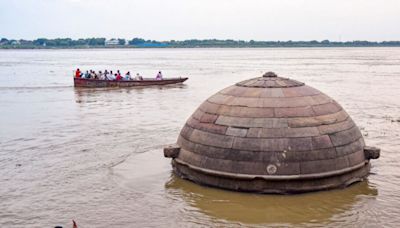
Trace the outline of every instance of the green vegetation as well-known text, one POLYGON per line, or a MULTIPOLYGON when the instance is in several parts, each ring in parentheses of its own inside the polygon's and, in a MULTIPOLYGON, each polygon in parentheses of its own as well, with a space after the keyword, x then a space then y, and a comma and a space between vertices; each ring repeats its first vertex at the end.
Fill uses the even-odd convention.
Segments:
POLYGON ((140 38, 134 38, 127 41, 124 39, 115 39, 107 40, 104 38, 90 38, 74 40, 70 38, 62 38, 52 39, 40 38, 33 40, 10 40, 3 37, 0 41, 0 48, 7 49, 18 49, 41 48, 111 48, 115 47, 122 48, 146 48, 150 47, 161 48, 210 48, 214 47, 223 48, 247 48, 278 47, 400 47, 400 41, 385 41, 381 42, 361 41, 353 41, 339 42, 326 40, 320 41, 313 40, 309 41, 256 41, 252 40, 248 41, 238 40, 223 40, 213 39, 201 40, 195 39, 179 41, 172 40, 168 41, 163 41, 147 40, 140 38))

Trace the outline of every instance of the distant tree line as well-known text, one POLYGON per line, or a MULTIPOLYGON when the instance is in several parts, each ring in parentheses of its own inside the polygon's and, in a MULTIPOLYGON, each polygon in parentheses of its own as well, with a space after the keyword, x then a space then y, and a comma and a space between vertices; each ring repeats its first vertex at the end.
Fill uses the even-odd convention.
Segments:
POLYGON ((174 40, 166 41, 147 40, 140 38, 134 38, 130 40, 122 39, 120 38, 107 40, 106 38, 90 38, 74 40, 70 38, 62 38, 52 39, 40 38, 33 40, 26 40, 22 39, 18 40, 2 38, 0 40, 0 48, 81 48, 91 48, 114 47, 130 47, 137 48, 156 47, 185 48, 197 48, 220 47, 238 48, 255 47, 400 47, 400 41, 385 41, 381 42, 363 41, 351 41, 341 42, 325 40, 321 41, 312 40, 308 41, 256 41, 252 40, 248 41, 227 39, 228 40, 208 39, 202 40, 194 39, 179 41, 174 40))

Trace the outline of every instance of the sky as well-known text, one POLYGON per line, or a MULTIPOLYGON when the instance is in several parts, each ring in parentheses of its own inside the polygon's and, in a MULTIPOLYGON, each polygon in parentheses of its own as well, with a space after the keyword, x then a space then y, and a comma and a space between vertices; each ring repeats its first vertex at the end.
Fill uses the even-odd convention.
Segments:
POLYGON ((323 40, 328 39, 334 41, 367 40, 371 41, 400 40, 400 0, 114 0, 110 1, 104 0, 0 0, 0 37, 12 39, 61 38, 69 37, 74 39, 96 37, 131 39, 137 37, 154 40, 219 39, 252 40, 323 40))

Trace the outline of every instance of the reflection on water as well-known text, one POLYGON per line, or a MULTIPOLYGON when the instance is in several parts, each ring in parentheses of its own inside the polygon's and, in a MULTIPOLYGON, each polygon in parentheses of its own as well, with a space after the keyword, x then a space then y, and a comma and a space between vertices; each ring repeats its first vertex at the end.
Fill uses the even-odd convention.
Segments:
POLYGON ((74 89, 76 97, 76 101, 77 103, 84 102, 86 97, 90 97, 94 96, 95 97, 99 95, 105 95, 108 93, 112 93, 119 94, 123 96, 129 97, 129 95, 141 94, 144 92, 150 92, 153 90, 165 90, 167 91, 171 89, 183 89, 188 88, 186 84, 179 83, 177 84, 176 84, 160 86, 154 85, 156 86, 148 86, 146 87, 142 86, 132 87, 120 88, 116 87, 96 88, 80 88, 75 87, 74 89))
POLYGON ((378 193, 377 189, 369 185, 367 181, 360 182, 353 185, 346 189, 302 194, 298 195, 265 195, 235 192, 206 187, 195 184, 172 175, 170 180, 166 183, 167 193, 172 197, 181 197, 191 206, 197 208, 203 213, 218 219, 248 224, 290 224, 315 223, 322 224, 327 223, 336 215, 347 211, 362 201, 363 197, 368 196, 375 198, 378 193))

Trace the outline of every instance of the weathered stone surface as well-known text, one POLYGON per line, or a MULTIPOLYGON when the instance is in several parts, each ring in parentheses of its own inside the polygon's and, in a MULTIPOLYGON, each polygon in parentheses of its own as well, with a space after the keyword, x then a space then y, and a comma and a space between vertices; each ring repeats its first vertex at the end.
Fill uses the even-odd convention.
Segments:
POLYGON ((336 170, 339 170, 344 169, 350 167, 350 165, 347 157, 346 156, 344 157, 337 157, 336 160, 336 170))
POLYGON ((234 149, 229 149, 205 145, 194 143, 183 138, 184 137, 178 137, 178 144, 180 144, 182 148, 199 154, 211 158, 215 158, 232 160, 239 161, 252 161, 275 162, 282 161, 292 162, 307 161, 314 160, 331 159, 337 157, 335 149, 333 148, 324 149, 308 151, 285 151, 287 150, 279 151, 254 151, 234 149))
POLYGON ((338 156, 341 157, 352 153, 356 151, 360 151, 363 150, 364 146, 364 142, 361 137, 360 139, 348 144, 341 146, 337 146, 336 149, 338 156))
POLYGON ((191 117, 187 122, 187 125, 192 128, 197 129, 204 131, 218 134, 222 134, 222 135, 226 133, 227 127, 225 126, 219 125, 212 123, 203 123, 191 117))
POLYGON ((300 164, 294 161, 290 162, 286 161, 281 157, 274 155, 278 153, 271 152, 270 154, 265 153, 233 150, 233 154, 242 155, 248 152, 248 159, 238 160, 234 159, 230 159, 230 157, 218 157, 202 156, 198 153, 182 149, 182 154, 180 158, 192 164, 200 165, 207 169, 236 173, 238 172, 243 174, 286 175, 295 175, 300 173, 300 164), (254 154, 269 155, 262 158, 264 159, 253 160, 252 158, 254 154), (274 166, 275 171, 268 170, 268 166, 274 166))
POLYGON ((295 161, 299 162, 304 161, 326 160, 332 159, 337 157, 336 149, 332 148, 326 148, 328 149, 323 149, 307 151, 293 151, 287 152, 285 156, 288 161, 295 161))
POLYGON ((364 149, 364 153, 366 158, 369 159, 378 159, 380 156, 380 149, 375 147, 373 147, 365 146, 364 149))
POLYGON ((168 145, 164 147, 164 157, 174 158, 178 157, 181 147, 176 144, 170 144, 172 145, 168 145))
POLYGON ((273 165, 276 166, 276 172, 272 173, 268 173, 268 169, 267 172, 267 174, 272 175, 299 175, 300 173, 300 163, 296 162, 281 162, 283 163, 272 164, 268 164, 266 168, 268 168, 269 165, 273 165))
POLYGON ((320 136, 312 137, 312 148, 315 149, 319 149, 332 148, 333 146, 333 145, 329 136, 327 135, 322 135, 320 136))
POLYGON ((249 89, 245 87, 230 86, 232 87, 228 87, 226 91, 225 89, 219 92, 219 93, 230 96, 238 97, 242 97, 244 93, 249 89))
POLYGON ((345 187, 352 183, 363 180, 369 171, 370 165, 367 164, 359 169, 339 175, 330 176, 325 178, 313 179, 311 178, 286 181, 282 181, 270 180, 262 178, 243 179, 237 178, 236 179, 228 178, 218 175, 211 175, 201 171, 190 168, 173 159, 172 163, 175 174, 183 178, 191 180, 197 183, 207 183, 207 185, 235 191, 255 192, 269 194, 285 194, 302 193, 312 191, 317 191, 345 187))
MULTIPOLYGON (((255 138, 259 138, 262 130, 264 129, 262 128, 249 128, 247 135, 247 137, 255 138)), ((273 133, 277 132, 275 137, 281 137, 281 133, 278 131, 281 131, 281 129, 271 129, 273 130, 272 133, 273 133)), ((272 136, 271 137, 272 139, 272 136)))
POLYGON ((265 151, 255 151, 232 149, 228 149, 204 145, 193 143, 184 139, 183 137, 178 140, 183 144, 181 147, 185 149, 209 158, 214 158, 230 160, 235 161, 241 161, 266 162, 270 163, 274 162, 283 161, 297 162, 300 160, 292 159, 288 159, 285 152, 265 151))
MULTIPOLYGON (((260 97, 262 92, 263 92, 263 89, 261 88, 246 88, 241 95, 243 97, 260 97)), ((283 94, 282 95, 283 97, 283 94)))
POLYGON ((285 97, 285 93, 284 95, 283 90, 282 88, 272 88, 268 89, 259 89, 261 90, 260 95, 259 97, 263 98, 270 97, 285 97))
POLYGON ((220 115, 216 121, 215 123, 220 125, 229 126, 248 128, 256 127, 271 128, 281 128, 288 127, 287 119, 283 118, 246 118, 236 117, 222 116, 220 115))
POLYGON ((335 133, 330 135, 331 140, 334 146, 340 146, 348 144, 353 142, 356 141, 362 137, 361 133, 358 128, 359 127, 355 126, 351 128, 350 129, 335 133))
POLYGON ((351 128, 355 125, 353 121, 349 116, 346 120, 339 122, 333 124, 325 125, 318 126, 318 127, 320 134, 330 134, 342 131, 347 130, 351 128))
POLYGON ((278 138, 276 139, 260 139, 261 141, 261 151, 286 151, 289 149, 290 145, 290 139, 284 138, 278 138))
MULTIPOLYGON (((238 88, 234 85, 230 86, 229 86, 223 89, 218 92, 219 93, 226 95, 229 95, 238 96, 238 94, 235 94, 235 91, 238 91, 238 88), (232 95, 231 93, 232 91, 232 95)), ((239 88, 244 90, 246 88, 239 88)))
POLYGON ((202 116, 202 114, 203 116, 205 112, 199 109, 197 109, 192 115, 191 117, 200 121, 202 116))
POLYGON ((260 78, 256 78, 243 81, 236 84, 236 86, 241 87, 262 88, 280 88, 293 87, 302 86, 305 84, 304 83, 293 80, 286 78, 280 78, 266 77, 262 77, 260 78))
POLYGON ((281 151, 288 150, 289 142, 289 140, 285 138, 271 139, 249 138, 244 138, 236 137, 233 144, 233 149, 245 150, 258 151, 281 151))
POLYGON ((201 144, 214 146, 224 148, 231 148, 233 143, 233 139, 235 139, 231 136, 228 136, 211 133, 205 132, 200 130, 194 129, 192 133, 188 139, 193 142, 199 143, 201 144))
POLYGON ((262 159, 263 157, 261 156, 265 153, 261 153, 256 151, 250 151, 240 150, 230 149, 230 151, 224 154, 226 155, 221 158, 228 160, 235 161, 244 161, 259 162, 263 161, 262 159))
POLYGON ((252 107, 271 108, 289 108, 311 106, 315 106, 324 104, 328 103, 332 101, 330 98, 323 94, 316 95, 312 96, 288 97, 243 97, 237 96, 239 97, 217 93, 208 99, 209 102, 217 104, 224 104, 232 106, 252 107))
POLYGON ((223 94, 218 93, 214 95, 207 99, 210 103, 219 104, 226 104, 231 101, 231 100, 235 98, 234 96, 225 95, 223 94))
POLYGON ((359 151, 357 151, 348 155, 347 156, 349 162, 349 166, 353 166, 358 165, 361 163, 365 162, 366 160, 365 156, 363 152, 363 150, 359 151))
POLYGON ((334 100, 324 94, 321 93, 321 94, 313 96, 310 96, 311 99, 312 97, 313 103, 312 105, 316 105, 325 104, 333 101, 334 100))
POLYGON ((288 97, 280 98, 263 98, 263 105, 262 107, 284 108, 302 107, 312 105, 313 103, 313 101, 311 97, 307 96, 302 96, 304 97, 294 97, 286 98, 288 97))
POLYGON ((182 129, 180 133, 180 135, 187 139, 189 139, 194 129, 190 127, 186 124, 182 129))
POLYGON ((304 83, 289 79, 290 78, 284 78, 278 77, 280 78, 274 77, 259 77, 261 78, 256 78, 243 81, 236 84, 236 86, 241 87, 262 88, 280 88, 293 87, 304 86, 304 83))
POLYGON ((274 109, 272 108, 252 108, 239 106, 235 106, 221 105, 221 106, 217 111, 212 113, 224 116, 236 117, 253 118, 269 118, 274 117, 274 109))
POLYGON ((336 170, 336 162, 337 162, 336 158, 332 159, 320 160, 308 161, 304 161, 300 163, 300 168, 301 174, 308 174, 315 173, 315 170, 317 170, 321 173, 331 171, 336 170))
POLYGON ((180 134, 177 140, 177 144, 183 149, 185 149, 191 151, 195 151, 196 145, 199 145, 188 140, 181 135, 180 134))
POLYGON ((187 121, 178 138, 177 143, 180 148, 179 153, 172 151, 166 155, 173 158, 174 172, 183 177, 203 184, 235 190, 282 193, 283 192, 300 192, 342 187, 365 178, 370 167, 368 160, 379 157, 378 149, 366 147, 359 129, 341 106, 323 93, 300 82, 267 74, 267 76, 243 81, 216 93, 204 102, 200 106, 187 121))
POLYGON ((181 159, 195 166, 202 167, 203 163, 204 165, 204 159, 205 161, 206 157, 204 157, 189 151, 182 148, 179 155, 179 159, 181 159))
POLYGON ((214 123, 218 117, 218 115, 211 114, 207 113, 205 113, 201 116, 200 121, 202 123, 214 123))
POLYGON ((312 106, 307 106, 303 107, 287 108, 276 108, 274 109, 275 117, 281 118, 284 117, 310 117, 315 116, 312 106))
POLYGON ((219 112, 217 112, 220 107, 222 106, 214 103, 211 103, 207 101, 206 101, 204 102, 200 105, 199 109, 204 112, 206 111, 211 114, 216 114, 219 112))
POLYGON ((319 127, 323 125, 328 125, 337 123, 346 120, 348 116, 346 112, 342 110, 336 113, 325 115, 320 116, 308 117, 288 118, 288 123, 289 127, 295 128, 298 127, 310 127, 315 126, 319 127))
POLYGON ((245 137, 247 134, 248 128, 242 128, 232 127, 228 127, 227 131, 226 132, 227 135, 242 137, 245 137))
POLYGON ((316 116, 317 114, 317 116, 331 114, 339 112, 339 111, 343 109, 335 102, 331 102, 329 103, 318 105, 312 106, 312 108, 316 116))
POLYGON ((289 146, 288 150, 291 151, 311 151, 313 148, 312 142, 312 138, 310 137, 306 137, 304 138, 288 138, 289 140, 289 146))
POLYGON ((303 128, 288 128, 284 129, 284 133, 283 137, 289 137, 287 138, 298 137, 306 137, 319 136, 319 133, 317 128, 315 127, 305 127, 303 128))
POLYGON ((250 107, 253 108, 262 108, 264 107, 263 103, 263 99, 259 98, 245 97, 234 97, 229 102, 225 103, 230 106, 250 107))
MULTIPOLYGON (((235 138, 232 149, 245 150, 256 151, 260 151, 262 150, 262 146, 261 144, 262 140, 255 138, 242 138, 239 137, 235 138)), ((270 150, 273 151, 275 150, 270 150)))
POLYGON ((286 138, 299 137, 305 137, 318 136, 320 135, 317 127, 305 127, 303 128, 249 128, 249 130, 246 137, 270 138, 281 138, 288 137, 286 138))

